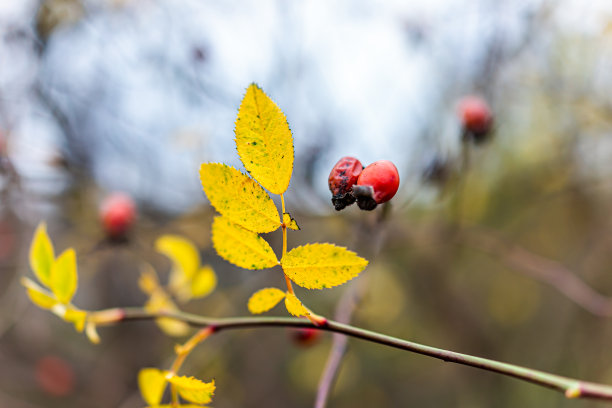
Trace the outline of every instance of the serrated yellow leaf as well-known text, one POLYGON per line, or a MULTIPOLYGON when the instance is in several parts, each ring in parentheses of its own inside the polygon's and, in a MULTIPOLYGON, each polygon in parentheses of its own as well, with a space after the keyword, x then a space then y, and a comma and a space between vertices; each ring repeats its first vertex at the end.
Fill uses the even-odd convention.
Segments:
POLYGON ((78 332, 82 332, 85 326, 86 321, 87 317, 87 312, 74 308, 67 308, 64 314, 63 319, 68 322, 72 323, 78 332))
POLYGON ((166 385, 166 373, 156 368, 142 368, 138 375, 138 384, 143 400, 145 400, 148 405, 157 406, 161 401, 166 385))
POLYGON ((188 401, 199 404, 204 404, 210 402, 214 393, 215 389, 214 381, 207 383, 193 377, 171 375, 167 375, 166 378, 176 389, 182 398, 188 401))
POLYGON ((284 214, 283 212, 283 222, 287 228, 291 229, 292 230, 300 230, 300 228, 295 220, 296 219, 293 219, 289 213, 285 212, 284 214))
POLYGON ((198 250, 194 244, 189 240, 180 236, 174 235, 163 235, 156 240, 155 247, 157 251, 167 256, 172 261, 173 267, 170 275, 169 286, 173 292, 179 292, 183 291, 195 274, 200 266, 200 258, 198 250))
POLYGON ((22 278, 20 282, 26 289, 28 295, 31 301, 36 305, 44 309, 50 309, 54 307, 58 302, 53 295, 28 278, 22 278))
POLYGON ((217 282, 217 278, 215 273, 211 266, 206 265, 200 269, 194 276, 191 282, 191 296, 194 298, 199 298, 204 297, 211 293, 216 286, 217 282))
POLYGON ((76 292, 78 281, 77 273, 76 254, 73 248, 69 248, 59 255, 52 265, 50 276, 50 288, 60 303, 68 304, 76 292))
POLYGON ((50 286, 50 278, 51 270, 54 260, 54 249, 46 230, 46 224, 42 221, 38 226, 36 230, 30 247, 29 258, 30 266, 36 276, 42 284, 48 287, 50 286))
POLYGON ((367 265, 368 261, 345 248, 326 243, 316 243, 294 248, 283 257, 281 264, 286 275, 297 284, 303 287, 311 289, 319 289, 333 287, 344 283, 358 275, 367 265))
POLYGON ((259 314, 267 311, 271 309, 279 303, 285 296, 285 292, 279 289, 275 288, 265 288, 256 292, 249 298, 247 306, 249 311, 253 314, 259 314))
POLYGON ((295 295, 291 293, 287 293, 285 299, 285 305, 289 313, 297 317, 307 316, 311 314, 310 310, 305 307, 301 302, 295 295))
POLYGON ((292 174, 294 157, 293 140, 291 132, 285 116, 279 107, 255 84, 252 84, 248 87, 241 104, 235 126, 236 145, 238 153, 245 168, 260 184, 274 194, 282 194, 287 190, 292 174))
POLYGON ((251 178, 233 167, 217 163, 203 163, 200 169, 200 177, 204 191, 213 207, 230 221, 256 233, 262 233, 274 231, 280 226, 278 211, 274 203, 266 191, 251 178))
POLYGON ((255 233, 247 230, 233 223, 223 216, 216 216, 212 225, 212 240, 214 248, 220 256, 229 262, 242 268, 254 270, 270 268, 278 264, 278 260, 269 244, 262 238, 255 233))
MULTIPOLYGON (((145 310, 151 313, 155 313, 159 312, 168 311, 172 312, 178 310, 177 306, 172 301, 164 291, 160 290, 154 292, 144 306, 145 310)), ((189 325, 182 321, 170 318, 162 317, 156 319, 156 323, 161 330, 170 336, 179 337, 183 336, 189 333, 190 329, 189 325)))

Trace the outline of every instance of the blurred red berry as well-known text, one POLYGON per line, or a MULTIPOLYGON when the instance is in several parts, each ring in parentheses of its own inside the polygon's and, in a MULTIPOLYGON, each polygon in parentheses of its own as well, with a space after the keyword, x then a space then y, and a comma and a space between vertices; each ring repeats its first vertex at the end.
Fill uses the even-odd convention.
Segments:
POLYGON ((36 363, 35 372, 35 378, 38 385, 45 393, 58 397, 70 395, 74 390, 75 384, 75 378, 74 371, 71 365, 59 357, 53 356, 47 356, 42 358, 36 363))
POLYGON ((104 230, 110 238, 115 239, 124 237, 133 224, 136 216, 136 208, 133 200, 127 195, 123 193, 111 193, 103 202, 100 208, 100 215, 104 230))
POLYGON ((313 328, 305 327, 307 328, 300 328, 292 330, 292 339, 294 342, 296 344, 304 347, 313 345, 319 338, 321 334, 321 331, 313 328))
POLYGON ((473 139, 476 142, 481 142, 485 140, 491 129, 493 121, 493 116, 490 108, 487 102, 483 99, 477 96, 469 96, 462 99, 459 103, 458 112, 464 132, 464 139, 469 138, 473 139))
POLYGON ((332 202, 334 205, 335 209, 339 211, 355 202, 355 198, 352 194, 352 187, 356 182, 363 168, 361 162, 356 158, 347 156, 342 158, 335 164, 330 173, 328 180, 328 185, 332 195, 332 202))
POLYGON ((381 160, 373 163, 364 168, 359 177, 357 183, 353 188, 353 193, 357 200, 359 207, 363 210, 373 210, 379 204, 389 201, 397 193, 399 186, 399 174, 397 169, 391 161, 385 160, 381 160))

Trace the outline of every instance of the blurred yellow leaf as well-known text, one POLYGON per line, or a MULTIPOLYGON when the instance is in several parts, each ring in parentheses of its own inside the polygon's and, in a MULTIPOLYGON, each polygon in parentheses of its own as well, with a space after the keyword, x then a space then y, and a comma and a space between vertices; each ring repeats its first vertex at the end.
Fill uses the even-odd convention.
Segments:
POLYGON ((285 305, 289 313, 293 315, 298 317, 307 316, 311 314, 311 313, 301 302, 295 295, 291 293, 287 293, 285 299, 285 305))
POLYGON ((262 313, 271 309, 275 306, 285 297, 285 293, 279 289, 275 288, 265 288, 256 292, 249 298, 247 306, 249 311, 253 314, 258 314, 262 313))
POLYGON ((205 192, 210 202, 215 209, 229 220, 251 231, 258 233, 270 232, 276 230, 280 225, 280 221, 278 211, 273 201, 265 190, 251 178, 232 167, 223 164, 213 163, 203 163, 200 169, 200 178, 205 192))
POLYGON ((177 235, 163 235, 156 240, 155 245, 156 250, 170 258, 173 264, 173 268, 170 277, 170 288, 174 291, 180 291, 182 287, 186 286, 195 274, 200 266, 200 258, 198 250, 194 244, 189 240, 177 235))
POLYGON ((49 238, 46 229, 46 224, 42 221, 38 226, 36 230, 30 247, 29 258, 30 266, 36 276, 42 284, 48 287, 50 286, 50 280, 51 268, 54 261, 54 251, 52 243, 49 238))
POLYGON ((139 288, 146 294, 150 295, 157 290, 160 290, 161 288, 159 281, 154 269, 148 264, 147 264, 141 268, 141 274, 138 281, 139 288))
POLYGON ((171 375, 167 375, 166 378, 176 389, 181 397, 188 401, 199 404, 204 404, 210 402, 214 393, 215 389, 214 381, 206 383, 193 377, 171 375))
POLYGON ((168 404, 162 404, 164 405, 159 405, 149 406, 146 408, 204 408, 208 407, 208 406, 197 404, 180 404, 176 405, 168 404))
POLYGON ((357 276, 367 265, 368 261, 345 248, 326 243, 316 243, 294 248, 281 259, 281 265, 286 275, 297 284, 303 287, 311 289, 321 289, 340 285, 357 276))
POLYGON ((166 373, 156 368, 142 368, 138 375, 138 383, 141 395, 148 405, 158 406, 162 398, 166 384, 166 373))
POLYGON ((220 256, 229 262, 242 268, 254 270, 270 268, 278 264, 278 260, 269 244, 262 238, 255 233, 247 230, 233 223, 223 216, 216 216, 213 222, 212 229, 212 240, 215 249, 220 256))
POLYGON ((199 298, 204 297, 211 293, 216 286, 217 282, 217 278, 215 273, 213 269, 208 265, 206 265, 201 268, 198 271, 194 276, 191 282, 191 296, 194 298, 199 298))
POLYGON ((86 321, 87 317, 87 312, 74 308, 67 308, 64 314, 63 319, 68 322, 73 323, 74 327, 78 332, 82 332, 85 326, 86 321))
MULTIPOLYGON (((177 307, 163 290, 156 290, 150 297, 144 306, 145 310, 151 313, 154 313, 166 311, 178 311, 177 307)), ((170 318, 162 317, 156 319, 156 322, 162 331, 171 336, 179 337, 188 334, 190 329, 189 325, 182 321, 170 318)))
POLYGON ((77 287, 77 274, 76 255, 74 249, 70 248, 59 255, 52 265, 50 276, 50 288, 60 303, 66 304, 70 302, 76 291, 77 287))
POLYGON ((296 219, 293 219, 289 213, 285 212, 284 214, 283 212, 283 222, 287 228, 291 229, 292 230, 300 230, 300 228, 295 220, 296 219))
POLYGON ((28 278, 22 278, 21 283, 26 289, 28 295, 31 301, 36 305, 44 309, 50 309, 58 303, 57 299, 54 298, 53 295, 28 278))
POLYGON ((240 106, 235 129, 237 151, 245 168, 260 184, 274 194, 283 194, 287 189, 292 175, 294 155, 292 135, 286 117, 278 106, 255 84, 251 84, 248 88, 240 106))

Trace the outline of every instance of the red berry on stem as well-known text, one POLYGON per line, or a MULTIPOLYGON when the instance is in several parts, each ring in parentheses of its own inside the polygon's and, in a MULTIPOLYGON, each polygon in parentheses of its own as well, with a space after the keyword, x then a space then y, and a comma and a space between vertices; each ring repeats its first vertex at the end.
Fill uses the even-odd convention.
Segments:
POLYGON ((328 180, 328 185, 332 195, 332 202, 334 205, 335 209, 339 211, 355 202, 355 198, 352 194, 352 187, 357 181, 359 176, 363 169, 361 162, 357 158, 347 156, 340 159, 331 170, 328 180))
POLYGON ((353 191, 360 209, 365 210, 373 210, 379 204, 389 201, 396 193, 399 187, 399 174, 394 164, 387 160, 380 160, 369 165, 362 171, 355 186, 353 186, 353 191))
POLYGON ((116 239, 123 238, 134 222, 136 211, 135 205, 131 197, 123 193, 113 193, 106 198, 103 202, 100 209, 100 215, 103 226, 106 233, 111 239, 116 239))
POLYGON ((320 330, 312 328, 307 327, 305 328, 299 328, 292 331, 292 338, 295 343, 300 346, 304 347, 309 346, 316 342, 321 334, 320 330))
POLYGON ((477 96, 469 96, 462 99, 459 103, 458 111, 464 132, 464 139, 471 138, 477 143, 485 140, 491 129, 493 121, 493 116, 490 108, 487 102, 483 99, 477 96))

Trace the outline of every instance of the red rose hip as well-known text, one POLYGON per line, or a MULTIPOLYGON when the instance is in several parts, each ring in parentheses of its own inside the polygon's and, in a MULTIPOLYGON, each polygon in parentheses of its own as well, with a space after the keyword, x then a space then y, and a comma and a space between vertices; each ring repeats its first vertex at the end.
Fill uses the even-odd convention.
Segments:
POLYGON ((292 338, 295 343, 296 344, 303 347, 307 347, 313 345, 319 338, 321 334, 320 330, 308 327, 303 328, 299 328, 292 331, 292 338))
POLYGON ((355 202, 355 198, 352 193, 352 189, 363 169, 363 167, 361 163, 357 158, 347 156, 340 159, 331 170, 328 180, 328 185, 332 195, 332 202, 334 205, 335 209, 339 211, 352 204, 355 202))
POLYGON ((493 121, 493 116, 490 108, 487 102, 482 98, 475 96, 469 96, 462 99, 459 104, 458 111, 463 129, 465 139, 471 138, 473 141, 478 143, 484 141, 487 137, 491 129, 493 121))
POLYGON ((123 193, 113 193, 104 200, 100 208, 100 215, 104 230, 109 238, 114 239, 119 239, 124 237, 133 224, 136 214, 136 209, 133 200, 127 195, 123 193))
POLYGON ((364 168, 359 177, 356 185, 353 186, 353 194, 356 198, 359 208, 363 210, 373 210, 379 204, 389 201, 396 193, 399 187, 399 174, 394 164, 387 160, 381 160, 371 164, 364 168))

